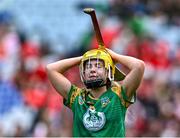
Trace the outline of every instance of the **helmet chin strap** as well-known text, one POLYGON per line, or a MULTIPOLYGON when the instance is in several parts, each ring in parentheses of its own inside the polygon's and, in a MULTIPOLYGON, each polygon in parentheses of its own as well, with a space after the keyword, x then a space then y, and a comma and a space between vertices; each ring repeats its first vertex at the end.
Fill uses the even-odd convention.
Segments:
POLYGON ((87 89, 97 88, 105 86, 107 84, 102 80, 104 79, 95 79, 97 80, 92 80, 84 81, 85 86, 86 84, 87 89))

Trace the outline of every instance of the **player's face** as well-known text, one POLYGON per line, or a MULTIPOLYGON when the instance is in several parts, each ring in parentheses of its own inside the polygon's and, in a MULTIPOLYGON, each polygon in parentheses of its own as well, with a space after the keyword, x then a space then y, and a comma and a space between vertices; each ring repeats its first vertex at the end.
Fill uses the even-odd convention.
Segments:
POLYGON ((101 79, 106 80, 106 71, 104 63, 102 60, 92 59, 87 61, 86 60, 84 67, 84 72, 85 70, 84 77, 85 75, 85 80, 92 80, 101 79))

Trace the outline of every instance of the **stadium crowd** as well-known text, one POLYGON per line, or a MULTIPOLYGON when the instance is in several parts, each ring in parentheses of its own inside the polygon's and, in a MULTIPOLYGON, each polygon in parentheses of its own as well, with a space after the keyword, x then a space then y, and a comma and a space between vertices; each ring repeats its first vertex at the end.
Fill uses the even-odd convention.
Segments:
MULTIPOLYGON (((97 5, 93 5, 101 15, 99 22, 104 40, 107 47, 114 50, 119 53, 136 57, 146 62, 146 68, 144 78, 142 83, 137 93, 137 102, 129 108, 126 120, 127 136, 131 137, 147 137, 145 136, 165 137, 169 136, 174 137, 180 136, 180 46, 180 0, 111 0, 106 7, 97 5)), ((80 55, 86 51, 93 48, 97 48, 97 44, 92 27, 90 32, 85 32, 80 41, 79 49, 71 51, 63 55, 56 54, 50 49, 51 45, 48 41, 35 41, 24 32, 18 30, 12 21, 11 13, 1 11, 0 14, 0 137, 7 136, 16 137, 14 136, 51 137, 71 136, 72 122, 72 114, 70 110, 64 106, 62 97, 57 94, 48 81, 45 71, 46 64, 59 59, 80 55), (71 121, 63 121, 67 119, 71 121)), ((80 86, 83 86, 77 73, 78 68, 75 68, 65 74, 74 83, 80 86)), ((77 9, 87 5, 81 3, 77 9)))

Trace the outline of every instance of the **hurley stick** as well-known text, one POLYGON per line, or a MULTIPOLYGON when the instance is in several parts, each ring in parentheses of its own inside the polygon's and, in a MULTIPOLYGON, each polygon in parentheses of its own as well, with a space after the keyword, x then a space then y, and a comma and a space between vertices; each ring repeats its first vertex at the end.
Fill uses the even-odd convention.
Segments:
POLYGON ((92 8, 85 8, 84 11, 85 13, 90 15, 92 20, 95 32, 97 40, 99 47, 100 48, 105 48, 104 42, 101 34, 98 22, 96 16, 95 10, 92 8))
MULTIPOLYGON (((85 13, 90 15, 92 20, 96 36, 96 37, 98 44, 99 48, 105 49, 105 45, 101 34, 98 22, 96 16, 95 10, 92 8, 85 8, 84 11, 85 13)), ((119 81, 124 79, 126 75, 120 70, 116 67, 115 68, 115 81, 119 81)))

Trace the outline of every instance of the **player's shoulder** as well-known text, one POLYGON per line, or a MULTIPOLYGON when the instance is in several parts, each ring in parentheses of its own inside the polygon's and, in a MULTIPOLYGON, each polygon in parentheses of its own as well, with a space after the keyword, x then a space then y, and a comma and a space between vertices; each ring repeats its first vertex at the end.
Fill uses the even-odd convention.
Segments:
POLYGON ((76 85, 72 85, 68 95, 69 103, 71 104, 69 104, 71 108, 72 106, 72 105, 80 94, 82 93, 82 88, 77 87, 76 85))
POLYGON ((120 96, 121 90, 121 84, 115 81, 113 81, 111 85, 111 89, 113 92, 119 96, 120 96))
POLYGON ((112 87, 111 88, 114 93, 117 94, 121 101, 122 105, 124 105, 125 108, 127 108, 132 104, 135 102, 136 97, 135 94, 131 100, 130 100, 127 98, 126 91, 123 86, 122 84, 121 86, 121 84, 117 82, 113 82, 112 87))
POLYGON ((111 88, 112 90, 117 89, 121 89, 121 84, 119 82, 113 81, 112 80, 111 88))
POLYGON ((76 85, 72 85, 71 88, 70 92, 69 92, 71 96, 71 97, 75 98, 82 93, 83 89, 82 91, 82 88, 77 87, 76 85))
POLYGON ((85 87, 81 88, 74 85, 73 86, 73 92, 75 95, 76 96, 87 94, 89 90, 86 88, 85 87))

